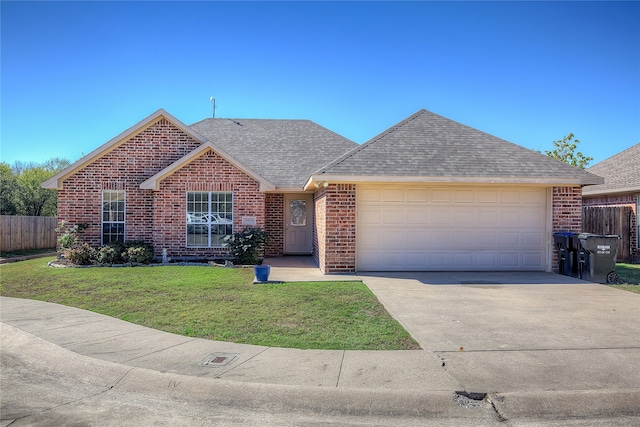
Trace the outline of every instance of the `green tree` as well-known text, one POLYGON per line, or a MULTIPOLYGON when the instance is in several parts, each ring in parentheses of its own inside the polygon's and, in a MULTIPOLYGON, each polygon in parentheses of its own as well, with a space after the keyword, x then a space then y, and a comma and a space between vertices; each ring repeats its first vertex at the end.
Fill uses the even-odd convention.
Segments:
POLYGON ((55 216, 57 209, 57 195, 55 191, 47 189, 41 187, 42 182, 54 175, 41 166, 30 165, 24 169, 17 179, 19 191, 19 195, 16 199, 18 208, 19 215, 36 216, 55 216))
POLYGON ((548 156, 569 164, 576 167, 585 168, 589 162, 593 160, 593 157, 584 156, 580 151, 576 152, 577 145, 580 141, 578 139, 574 139, 574 133, 570 133, 561 140, 553 141, 554 149, 550 151, 545 149, 545 154, 548 156))
MULTIPOLYGON (((16 161, 9 171, 5 171, 4 165, 0 170, 2 174, 2 184, 14 189, 8 196, 6 203, 7 208, 14 207, 10 214, 32 216, 55 216, 57 212, 57 191, 42 188, 40 184, 70 164, 68 160, 57 158, 53 158, 41 164, 16 161)), ((3 193, 3 214, 5 204, 3 193)))
POLYGON ((0 163, 0 215, 16 215, 17 211, 16 201, 17 183, 17 179, 8 163, 0 163))

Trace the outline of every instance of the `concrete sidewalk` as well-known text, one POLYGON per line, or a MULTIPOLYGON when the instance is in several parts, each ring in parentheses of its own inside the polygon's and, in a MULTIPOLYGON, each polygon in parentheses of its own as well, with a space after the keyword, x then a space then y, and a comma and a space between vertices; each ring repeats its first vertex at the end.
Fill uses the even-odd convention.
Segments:
MULTIPOLYGON (((187 425, 213 421, 226 424, 263 425, 339 424, 348 425, 421 425, 427 420, 438 425, 497 425, 506 420, 516 426, 561 420, 579 420, 579 425, 627 425, 640 421, 640 330, 636 319, 640 310, 640 296, 606 287, 550 274, 457 273, 349 275, 338 275, 343 279, 363 279, 387 308, 423 346, 423 351, 329 351, 286 349, 217 342, 169 334, 83 310, 43 302, 0 297, 2 376, 0 417, 6 425, 46 425, 58 416, 61 421, 84 419, 90 424, 105 424, 99 408, 130 407, 130 413, 112 419, 112 425, 132 424, 131 413, 139 414, 135 424, 144 425, 169 419, 187 425), (487 393, 488 400, 471 400, 456 391, 487 393)), ((272 280, 334 280, 333 276, 322 276, 308 259, 287 260, 281 267, 272 262, 272 280), (294 266, 291 260, 306 264, 294 266)))

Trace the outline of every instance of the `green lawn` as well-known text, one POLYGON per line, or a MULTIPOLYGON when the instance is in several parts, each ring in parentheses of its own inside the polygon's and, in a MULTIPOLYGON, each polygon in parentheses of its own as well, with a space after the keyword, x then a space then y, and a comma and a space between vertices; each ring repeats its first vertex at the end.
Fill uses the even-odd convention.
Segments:
POLYGON ((629 264, 618 263, 616 266, 616 272, 620 278, 621 284, 613 285, 609 285, 615 288, 622 289, 626 290, 631 292, 640 293, 640 265, 636 264, 629 264))
POLYGON ((228 269, 224 268, 172 266, 117 268, 50 268, 46 263, 54 258, 41 258, 22 262, 0 265, 0 295, 52 302, 93 311, 160 330, 195 337, 258 345, 310 349, 364 349, 373 350, 418 349, 419 345, 410 336, 386 311, 367 287, 362 282, 308 282, 277 284, 253 285, 253 269, 228 269))

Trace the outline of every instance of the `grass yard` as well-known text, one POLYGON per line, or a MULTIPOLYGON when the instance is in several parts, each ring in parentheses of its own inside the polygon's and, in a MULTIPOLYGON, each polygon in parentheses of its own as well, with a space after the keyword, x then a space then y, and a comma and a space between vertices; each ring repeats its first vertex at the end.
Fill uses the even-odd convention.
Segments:
POLYGON ((85 309, 156 329, 188 336, 256 345, 310 349, 356 349, 379 350, 412 349, 421 348, 412 338, 386 311, 367 287, 362 282, 318 282, 253 285, 253 269, 228 269, 224 268, 172 266, 117 268, 49 268, 46 263, 54 258, 41 258, 17 263, 0 265, 0 295, 52 302, 85 309))
POLYGON ((609 285, 615 288, 622 289, 626 290, 631 292, 640 293, 640 265, 636 264, 629 264, 618 263, 616 266, 616 272, 620 278, 622 284, 613 285, 609 285))

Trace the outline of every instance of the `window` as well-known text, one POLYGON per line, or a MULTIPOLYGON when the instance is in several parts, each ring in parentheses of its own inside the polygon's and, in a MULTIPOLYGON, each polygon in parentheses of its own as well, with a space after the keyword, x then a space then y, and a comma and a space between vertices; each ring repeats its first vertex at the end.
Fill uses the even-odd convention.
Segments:
POLYGON ((224 237, 232 234, 233 230, 233 193, 229 192, 187 192, 186 214, 187 218, 187 246, 192 247, 219 247, 225 245, 224 237))
POLYGON ((125 238, 125 191, 103 191, 102 202, 102 244, 108 244, 114 242, 124 242, 125 238))
POLYGON ((640 249, 640 221, 639 217, 640 211, 640 194, 637 195, 636 217, 636 224, 637 228, 636 233, 636 244, 638 249, 640 249))

